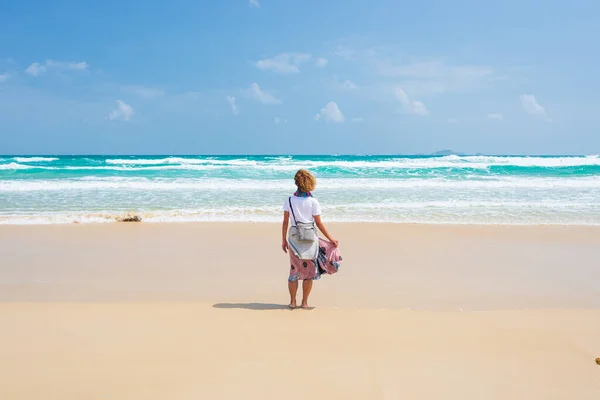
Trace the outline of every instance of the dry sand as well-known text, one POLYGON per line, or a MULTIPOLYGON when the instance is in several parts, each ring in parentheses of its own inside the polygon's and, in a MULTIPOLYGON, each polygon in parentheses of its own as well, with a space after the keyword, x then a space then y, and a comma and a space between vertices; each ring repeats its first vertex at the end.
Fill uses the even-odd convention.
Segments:
POLYGON ((333 224, 330 229, 340 241, 344 262, 340 274, 316 282, 312 311, 286 309, 287 256, 279 250, 279 226, 274 224, 117 224, 66 226, 0 226, 0 400, 69 399, 315 399, 600 399, 600 367, 594 361, 600 354, 600 229, 579 227, 505 227, 333 224))

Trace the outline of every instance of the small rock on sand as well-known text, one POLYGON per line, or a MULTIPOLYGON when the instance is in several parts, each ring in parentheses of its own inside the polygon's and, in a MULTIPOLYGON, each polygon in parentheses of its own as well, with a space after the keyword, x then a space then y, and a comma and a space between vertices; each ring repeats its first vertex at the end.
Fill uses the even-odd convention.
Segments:
POLYGON ((119 217, 118 216, 117 221, 120 222, 141 222, 142 220, 142 218, 140 216, 136 215, 125 215, 127 216, 119 217))

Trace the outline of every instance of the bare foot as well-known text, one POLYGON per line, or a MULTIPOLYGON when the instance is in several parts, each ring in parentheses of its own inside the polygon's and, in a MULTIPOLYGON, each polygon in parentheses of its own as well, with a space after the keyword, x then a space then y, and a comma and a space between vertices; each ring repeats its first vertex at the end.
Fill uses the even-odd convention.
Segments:
POLYGON ((297 306, 296 301, 291 301, 289 305, 290 310, 291 309, 295 309, 297 306))
POLYGON ((308 303, 303 301, 301 305, 301 308, 304 309, 311 309, 313 308, 309 306, 308 303))

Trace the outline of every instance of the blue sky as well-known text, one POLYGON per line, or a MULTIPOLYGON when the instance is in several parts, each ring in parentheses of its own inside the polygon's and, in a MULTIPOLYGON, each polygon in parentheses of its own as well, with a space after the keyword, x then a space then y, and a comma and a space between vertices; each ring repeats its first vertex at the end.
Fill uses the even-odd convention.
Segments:
POLYGON ((372 154, 425 153, 447 148, 469 153, 600 154, 600 80, 597 75, 600 3, 592 1, 432 1, 410 2, 387 0, 296 0, 112 1, 24 1, 3 2, 0 6, 0 153, 9 154, 281 154, 372 154))

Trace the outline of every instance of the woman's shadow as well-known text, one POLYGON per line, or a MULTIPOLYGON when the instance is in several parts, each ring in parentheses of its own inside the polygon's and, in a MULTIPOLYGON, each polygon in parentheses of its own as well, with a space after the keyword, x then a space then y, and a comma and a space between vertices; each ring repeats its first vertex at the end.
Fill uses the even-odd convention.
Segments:
POLYGON ((262 311, 269 310, 289 310, 289 307, 286 305, 275 304, 263 303, 218 303, 213 305, 214 308, 225 309, 241 309, 262 311))

